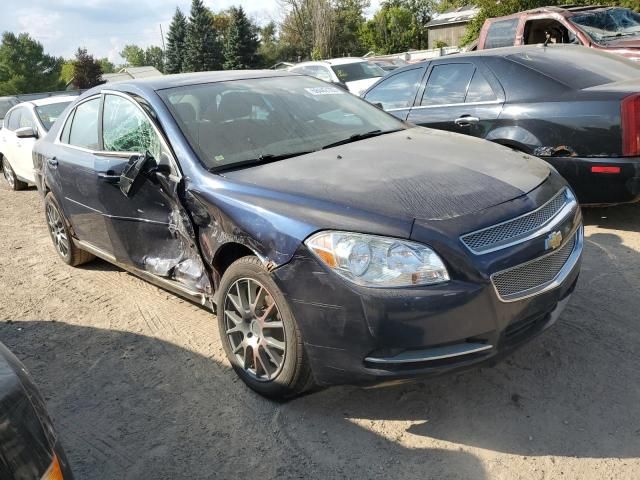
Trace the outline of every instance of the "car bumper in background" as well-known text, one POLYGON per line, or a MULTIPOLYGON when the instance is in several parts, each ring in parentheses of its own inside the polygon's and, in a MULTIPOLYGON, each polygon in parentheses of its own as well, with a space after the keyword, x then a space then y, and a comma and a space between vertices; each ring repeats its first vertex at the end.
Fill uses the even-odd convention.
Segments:
POLYGON ((576 194, 581 204, 610 204, 632 202, 640 200, 640 157, 627 158, 623 157, 614 158, 580 157, 550 157, 544 159, 558 170, 561 175, 569 182, 576 194))
POLYGON ((274 277, 286 296, 301 329, 316 380, 320 384, 379 384, 440 374, 468 367, 501 357, 546 329, 555 322, 564 308, 576 284, 579 273, 583 241, 582 227, 578 227, 574 253, 552 287, 530 297, 508 302, 500 299, 491 281, 481 283, 453 280, 444 284, 425 287, 386 289, 361 288, 347 283, 322 267, 303 246, 291 262, 274 271, 274 277))

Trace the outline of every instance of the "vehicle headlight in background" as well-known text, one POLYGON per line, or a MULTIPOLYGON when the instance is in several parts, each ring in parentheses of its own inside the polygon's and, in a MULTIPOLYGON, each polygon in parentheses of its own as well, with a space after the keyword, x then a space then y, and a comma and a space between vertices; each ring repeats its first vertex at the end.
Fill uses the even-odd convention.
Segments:
POLYGON ((311 236, 304 242, 317 258, 334 271, 344 278, 359 285, 371 287, 398 287, 436 284, 449 281, 449 274, 442 260, 432 249, 419 243, 398 239, 365 234, 336 231, 322 231, 311 236))

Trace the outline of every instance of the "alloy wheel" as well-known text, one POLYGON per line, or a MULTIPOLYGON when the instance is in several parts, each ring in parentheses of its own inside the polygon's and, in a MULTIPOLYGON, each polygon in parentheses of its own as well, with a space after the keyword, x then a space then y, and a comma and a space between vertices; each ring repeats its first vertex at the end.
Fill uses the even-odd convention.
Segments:
POLYGON ((262 284, 255 280, 243 277, 232 284, 226 293, 223 310, 225 331, 233 353, 239 364, 250 376, 259 381, 270 381, 277 377, 283 367, 286 353, 286 338, 284 325, 277 306, 271 294, 262 284))
POLYGON ((9 185, 12 189, 15 188, 15 176, 11 167, 7 161, 6 160, 2 162, 3 168, 3 173, 6 180, 9 185))
POLYGON ((46 207, 47 220, 50 233, 55 246, 59 254, 63 257, 67 257, 70 246, 69 241, 61 214, 53 203, 48 203, 46 207))

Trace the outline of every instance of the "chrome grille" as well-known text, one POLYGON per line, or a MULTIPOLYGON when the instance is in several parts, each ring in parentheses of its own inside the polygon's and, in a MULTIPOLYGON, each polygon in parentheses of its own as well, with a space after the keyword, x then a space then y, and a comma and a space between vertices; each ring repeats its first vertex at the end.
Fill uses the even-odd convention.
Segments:
POLYGON ((502 300, 508 301, 523 297, 544 287, 556 278, 570 257, 575 247, 579 233, 579 230, 573 236, 564 246, 551 253, 528 262, 494 274, 491 277, 493 284, 502 300))
POLYGON ((466 234, 461 237, 462 242, 471 250, 475 253, 485 253, 499 245, 504 244, 531 233, 535 231, 548 222, 560 212, 564 206, 568 204, 571 200, 568 195, 568 191, 564 189, 553 198, 541 207, 529 213, 511 220, 474 232, 466 234))

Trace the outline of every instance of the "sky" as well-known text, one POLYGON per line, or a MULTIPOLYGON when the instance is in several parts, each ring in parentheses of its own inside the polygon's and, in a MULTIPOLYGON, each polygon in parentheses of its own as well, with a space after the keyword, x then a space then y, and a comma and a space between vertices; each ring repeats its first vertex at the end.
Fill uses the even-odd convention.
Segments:
MULTIPOLYGON (((119 53, 126 44, 135 44, 145 47, 149 45, 161 45, 160 24, 166 36, 172 15, 178 5, 187 16, 191 0, 2 0, 2 9, 4 13, 0 16, 0 31, 26 32, 43 44, 46 53, 71 59, 79 46, 86 47, 89 53, 98 58, 106 57, 116 64, 123 62, 119 53)), ((261 25, 273 20, 277 21, 282 18, 283 12, 278 0, 204 0, 205 5, 215 11, 222 10, 234 5, 242 5, 249 15, 261 25)), ((369 14, 375 10, 381 0, 372 0, 369 14)))

